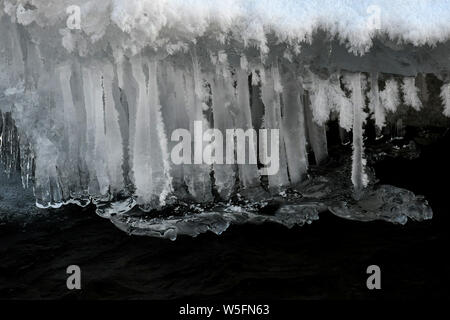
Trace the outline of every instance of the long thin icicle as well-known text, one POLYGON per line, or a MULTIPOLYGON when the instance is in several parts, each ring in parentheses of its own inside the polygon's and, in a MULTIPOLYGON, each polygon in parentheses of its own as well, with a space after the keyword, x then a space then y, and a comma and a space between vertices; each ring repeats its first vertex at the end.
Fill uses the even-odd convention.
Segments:
POLYGON ((357 200, 361 197, 363 190, 368 185, 368 179, 365 170, 364 147, 363 142, 363 126, 365 119, 365 114, 363 110, 364 106, 364 103, 362 91, 361 74, 357 73, 349 76, 349 80, 352 92, 352 97, 354 112, 353 135, 352 180, 354 187, 354 195, 357 200))
POLYGON ((187 70, 185 74, 185 101, 187 113, 189 117, 190 133, 194 140, 193 145, 193 163, 196 165, 186 167, 185 176, 185 182, 191 195, 199 202, 208 202, 213 200, 213 196, 211 192, 211 179, 210 177, 211 167, 203 163, 202 159, 197 159, 201 162, 196 164, 195 154, 202 155, 204 150, 201 132, 205 132, 209 127, 208 123, 203 115, 204 97, 203 87, 202 83, 203 79, 200 63, 195 53, 192 56, 192 67, 187 70), (200 136, 196 136, 195 123, 200 120, 202 126, 200 136))
POLYGON ((88 152, 86 156, 87 165, 89 169, 90 176, 89 187, 89 193, 94 196, 105 196, 109 190, 110 182, 107 167, 107 149, 105 131, 105 118, 103 104, 103 83, 101 70, 96 66, 91 66, 82 69, 83 76, 84 94, 87 119, 87 148, 88 152))
POLYGON ((63 65, 59 69, 59 75, 61 94, 61 99, 56 102, 62 106, 65 126, 65 135, 64 148, 68 151, 63 154, 59 154, 58 164, 59 178, 66 183, 61 184, 63 196, 65 202, 86 197, 87 181, 85 181, 85 176, 83 168, 85 168, 85 160, 83 156, 85 143, 85 131, 86 133, 84 107, 81 99, 83 92, 81 74, 78 63, 68 63, 63 65))
POLYGON ((167 139, 165 136, 159 102, 158 89, 156 80, 157 76, 157 61, 149 61, 138 56, 132 60, 133 74, 138 85, 138 97, 136 107, 136 130, 135 135, 133 164, 134 180, 136 188, 137 202, 145 210, 152 208, 152 207, 165 204, 165 200, 171 189, 171 181, 168 162, 167 139))
POLYGON ((298 81, 295 76, 289 72, 282 73, 283 83, 283 102, 282 133, 285 145, 290 181, 294 184, 298 183, 305 179, 308 167, 308 162, 306 144, 306 136, 304 107, 301 95, 303 92, 298 81))
MULTIPOLYGON (((160 100, 162 107, 161 111, 167 133, 171 133, 178 129, 189 130, 189 117, 186 110, 185 103, 184 80, 182 71, 174 68, 173 64, 161 62, 158 69, 158 77, 160 100)), ((179 164, 172 163, 171 170, 172 181, 174 190, 178 190, 178 196, 184 196, 187 194, 181 193, 185 190, 184 175, 184 168, 189 164, 179 164)), ((171 150, 177 145, 177 141, 168 140, 168 149, 171 150)))
MULTIPOLYGON (((237 100, 237 107, 234 111, 234 120, 235 128, 240 128, 245 131, 250 130, 249 132, 253 132, 252 116, 251 112, 249 91, 249 85, 248 78, 249 74, 247 69, 248 65, 246 57, 242 55, 240 63, 240 67, 237 71, 237 86, 236 90, 237 100)), ((257 164, 253 163, 253 164, 245 162, 248 164, 239 164, 239 175, 241 183, 244 188, 254 187, 260 184, 260 179, 257 164)), ((251 153, 256 160, 257 156, 257 136, 253 134, 253 139, 248 139, 248 145, 246 144, 245 154, 250 155, 251 153)))
POLYGON ((103 80, 103 96, 105 119, 105 129, 104 133, 106 137, 107 163, 110 182, 110 191, 114 194, 119 192, 124 189, 124 184, 122 164, 124 159, 123 150, 123 141, 119 123, 119 115, 116 106, 116 100, 114 96, 114 91, 116 88, 114 85, 114 71, 112 65, 108 63, 104 63, 102 66, 103 80))
MULTIPOLYGON (((225 79, 224 76, 219 67, 218 67, 214 75, 211 80, 212 88, 212 102, 214 125, 214 129, 220 130, 222 134, 228 129, 233 128, 233 120, 230 111, 230 106, 233 102, 229 100, 233 99, 233 95, 230 95, 230 79, 225 79)), ((224 200, 228 200, 233 189, 236 179, 234 165, 226 164, 226 154, 222 154, 222 164, 215 163, 213 164, 215 179, 215 185, 219 194, 224 200)), ((222 141, 222 150, 226 150, 226 145, 225 141, 222 141)), ((232 157, 234 160, 234 153, 232 157)))
MULTIPOLYGON (((278 68, 277 66, 273 66, 269 69, 265 70, 265 75, 262 84, 262 98, 265 108, 264 123, 265 129, 275 129, 279 130, 281 126, 281 115, 280 94, 282 91, 278 68)), ((281 187, 289 185, 289 181, 287 169, 286 155, 284 146, 281 142, 283 141, 282 131, 277 142, 277 146, 279 153, 279 171, 274 175, 268 175, 269 185, 273 190, 278 191, 281 187)), ((267 147, 271 144, 267 141, 263 141, 261 144, 261 136, 260 138, 260 147, 267 147)), ((271 150, 265 150, 262 152, 275 152, 271 150)), ((268 137, 262 137, 263 140, 268 137)))
POLYGON ((369 109, 374 112, 375 124, 379 132, 385 125, 385 120, 386 116, 384 107, 381 102, 380 91, 379 93, 378 77, 378 73, 371 73, 370 78, 370 94, 369 98, 370 100, 369 105, 369 109))

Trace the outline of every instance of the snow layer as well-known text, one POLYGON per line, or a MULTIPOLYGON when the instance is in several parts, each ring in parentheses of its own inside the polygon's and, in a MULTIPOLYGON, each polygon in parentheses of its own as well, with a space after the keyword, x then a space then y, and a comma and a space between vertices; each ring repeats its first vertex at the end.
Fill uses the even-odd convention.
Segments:
MULTIPOLYGON (((274 35, 280 40, 288 43, 295 49, 300 50, 299 43, 310 41, 314 33, 320 30, 327 30, 332 37, 338 36, 341 42, 346 43, 350 51, 356 53, 364 53, 372 46, 373 40, 377 35, 384 34, 390 39, 413 44, 418 46, 426 44, 431 45, 447 41, 450 37, 450 0, 323 0, 319 1, 301 0, 101 0, 0 0, 0 17, 4 14, 10 15, 13 20, 25 25, 36 23, 41 26, 54 26, 60 28, 74 11, 66 10, 72 6, 79 6, 81 15, 81 33, 87 36, 88 41, 94 43, 103 38, 116 42, 118 37, 118 32, 122 32, 120 47, 129 49, 135 52, 147 45, 164 48, 168 52, 180 49, 206 34, 224 44, 232 38, 247 46, 257 46, 265 54, 269 49, 269 35, 274 35)), ((63 37, 66 48, 73 49, 79 36, 71 33, 64 33, 63 37)))

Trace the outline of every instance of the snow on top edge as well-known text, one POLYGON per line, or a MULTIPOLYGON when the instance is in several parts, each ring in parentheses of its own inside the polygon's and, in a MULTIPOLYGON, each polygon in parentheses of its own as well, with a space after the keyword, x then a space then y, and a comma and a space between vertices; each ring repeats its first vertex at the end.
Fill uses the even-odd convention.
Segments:
POLYGON ((61 23, 77 14, 73 9, 79 8, 80 28, 92 42, 115 35, 107 32, 109 28, 115 27, 121 30, 126 39, 137 47, 194 41, 199 37, 211 34, 223 43, 230 36, 246 45, 251 44, 257 46, 263 51, 267 51, 267 35, 273 33, 279 39, 295 46, 310 39, 315 31, 322 28, 346 43, 350 52, 362 54, 371 48, 373 38, 380 34, 385 34, 391 39, 416 45, 433 45, 450 39, 450 0, 259 0, 67 0, 0 0, 0 17, 5 14, 9 15, 12 21, 28 26, 34 22, 41 26, 54 26, 59 28, 61 23))

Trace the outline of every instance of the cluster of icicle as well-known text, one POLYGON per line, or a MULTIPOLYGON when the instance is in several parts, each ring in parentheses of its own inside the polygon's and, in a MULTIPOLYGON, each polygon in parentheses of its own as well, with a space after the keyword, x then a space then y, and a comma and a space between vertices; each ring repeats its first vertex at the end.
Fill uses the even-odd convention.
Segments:
MULTIPOLYGON (((268 64, 252 64, 242 54, 237 64, 231 63, 225 51, 212 54, 208 59, 200 60, 194 50, 186 55, 186 63, 179 65, 169 60, 160 60, 142 55, 124 58, 118 63, 100 59, 86 61, 75 59, 54 65, 45 66, 33 55, 17 58, 28 81, 24 87, 5 90, 3 97, 4 101, 13 101, 8 112, 1 113, 0 138, 1 157, 8 167, 19 166, 22 170, 25 185, 32 178, 37 204, 41 207, 58 207, 67 203, 112 203, 105 214, 127 211, 137 204, 143 210, 160 208, 173 199, 192 199, 200 203, 214 201, 214 189, 223 200, 228 200, 233 192, 251 190, 247 195, 251 201, 253 194, 269 191, 277 193, 289 186, 294 186, 307 178, 309 149, 313 152, 317 163, 323 162, 327 156, 326 122, 333 116, 338 116, 341 128, 353 132, 353 150, 352 179, 357 199, 368 182, 365 167, 363 139, 363 127, 369 110, 379 128, 384 127, 386 112, 394 112, 401 102, 401 89, 404 103, 418 110, 422 108, 414 78, 387 78, 384 90, 378 90, 378 74, 367 75, 360 73, 335 73, 324 77, 307 70, 298 74, 287 61, 275 61, 268 64), (181 128, 193 131, 194 121, 202 121, 204 129, 255 128, 280 129, 280 168, 277 174, 268 176, 268 181, 263 180, 257 165, 228 165, 224 164, 176 165, 171 162, 170 151, 175 143, 168 138, 173 130, 181 128), (26 91, 27 83, 33 83, 35 90, 26 91), (370 102, 367 109, 365 103, 367 93, 370 102)), ((444 84, 442 91, 446 114, 450 111, 449 85, 444 84)))
MULTIPOLYGON (((291 55, 269 55, 260 45, 257 54, 247 55, 248 48, 228 44, 231 50, 216 49, 217 43, 206 49, 193 41, 172 54, 149 50, 146 42, 144 46, 135 50, 122 50, 121 34, 117 34, 118 43, 98 42, 97 50, 85 55, 80 54, 84 37, 65 29, 62 48, 59 38, 55 38, 52 29, 43 29, 44 21, 54 16, 35 12, 39 6, 51 9, 42 1, 33 1, 27 6, 18 6, 19 1, 5 1, 6 13, 17 17, 19 24, 0 13, 0 113, 0 159, 9 170, 20 168, 25 186, 33 186, 38 207, 59 207, 70 202, 84 205, 93 202, 102 207, 102 215, 126 212, 136 205, 145 211, 163 207, 172 201, 190 199, 200 203, 212 202, 217 196, 226 201, 237 192, 251 200, 257 195, 275 193, 308 179, 308 152, 313 152, 316 163, 321 164, 327 157, 326 121, 332 117, 339 117, 340 127, 353 133, 352 181, 357 199, 369 181, 365 172, 363 127, 368 115, 373 116, 378 127, 384 127, 387 112, 394 112, 401 102, 419 110, 421 105, 414 77, 399 79, 383 75, 385 86, 383 90, 378 89, 378 74, 339 72, 323 74, 297 64, 291 55), (278 173, 263 178, 257 165, 174 165, 169 156, 175 142, 170 141, 170 134, 176 129, 186 129, 192 133, 194 121, 202 121, 204 129, 280 129, 280 167, 278 173), (366 109, 366 95, 370 102, 366 109)), ((442 97, 445 107, 445 114, 450 116, 450 83, 442 86, 442 97)), ((137 22, 119 14, 131 9, 121 1, 116 1, 116 14, 122 17, 122 22, 137 22)), ((129 32, 134 36, 142 35, 134 24, 129 32)), ((142 1, 146 7, 153 8, 148 1, 142 1)), ((111 40, 115 34, 105 29, 111 40)))

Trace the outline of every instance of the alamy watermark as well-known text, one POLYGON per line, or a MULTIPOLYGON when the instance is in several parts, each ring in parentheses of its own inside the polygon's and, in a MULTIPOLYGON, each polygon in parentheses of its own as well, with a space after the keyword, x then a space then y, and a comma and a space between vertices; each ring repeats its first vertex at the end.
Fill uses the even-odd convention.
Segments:
POLYGON ((71 265, 67 267, 66 272, 66 273, 70 275, 67 279, 66 282, 67 289, 72 290, 80 290, 81 288, 81 270, 79 266, 77 265, 71 265))
POLYGON ((68 16, 66 23, 68 29, 73 30, 80 30, 81 28, 81 8, 76 5, 72 5, 66 8, 66 12, 68 16))
POLYGON ((255 129, 227 129, 224 136, 223 132, 217 129, 211 129, 203 130, 203 121, 194 121, 193 130, 193 138, 190 131, 186 129, 177 129, 172 132, 171 137, 171 142, 179 142, 172 148, 171 155, 171 160, 173 164, 178 165, 195 164, 193 165, 204 164, 210 165, 217 164, 225 164, 229 165, 238 164, 250 164, 257 165, 258 161, 263 167, 260 171, 262 175, 274 175, 279 171, 280 163, 279 158, 280 137, 278 129, 260 129, 257 133, 255 129), (259 147, 259 160, 256 152, 259 147))
POLYGON ((381 288, 381 270, 379 266, 375 265, 370 265, 369 267, 368 265, 366 272, 370 275, 366 281, 366 285, 369 290, 373 290, 375 289, 380 290, 381 288))

